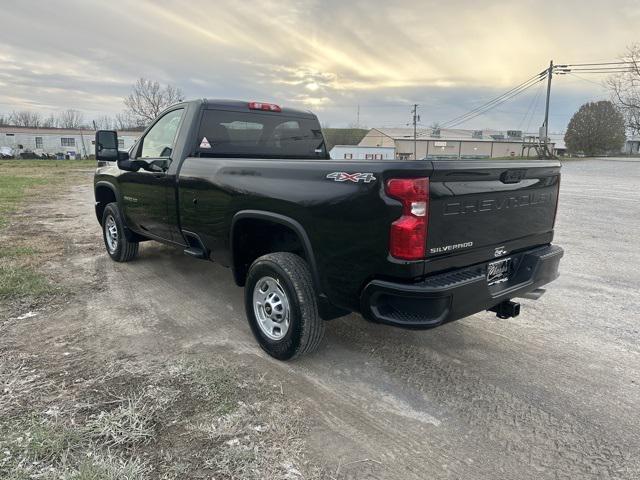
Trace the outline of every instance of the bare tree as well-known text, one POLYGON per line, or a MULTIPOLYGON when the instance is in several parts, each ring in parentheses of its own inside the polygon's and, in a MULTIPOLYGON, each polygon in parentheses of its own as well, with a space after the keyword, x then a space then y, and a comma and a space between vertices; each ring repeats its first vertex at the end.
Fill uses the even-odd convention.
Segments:
POLYGON ((626 55, 621 60, 631 63, 625 65, 629 70, 610 77, 607 82, 609 87, 612 92, 612 99, 614 103, 624 115, 627 128, 633 133, 640 133, 640 44, 635 44, 628 48, 626 55))
POLYGON ((111 117, 107 115, 102 115, 102 116, 95 118, 93 122, 98 130, 110 130, 116 128, 116 121, 111 117))
POLYGON ((57 120, 57 126, 61 128, 73 129, 77 129, 83 127, 83 116, 81 112, 72 109, 68 109, 60 113, 57 120))
POLYGON ((9 117, 4 114, 0 114, 0 126, 5 126, 9 125, 9 117))
POLYGON ((126 113, 116 114, 114 121, 114 128, 117 130, 126 130, 139 128, 135 121, 129 114, 125 112, 126 113))
POLYGON ((171 105, 184 100, 184 95, 180 89, 171 85, 161 86, 159 82, 140 78, 133 87, 131 94, 124 99, 127 114, 133 118, 138 126, 142 126, 147 125, 157 117, 159 113, 171 105))
POLYGON ((55 128, 57 125, 57 120, 53 113, 46 117, 42 120, 41 126, 44 128, 55 128))
POLYGON ((33 112, 26 110, 20 111, 13 111, 9 116, 9 123, 14 126, 31 127, 40 127, 42 122, 41 115, 37 112, 33 112))

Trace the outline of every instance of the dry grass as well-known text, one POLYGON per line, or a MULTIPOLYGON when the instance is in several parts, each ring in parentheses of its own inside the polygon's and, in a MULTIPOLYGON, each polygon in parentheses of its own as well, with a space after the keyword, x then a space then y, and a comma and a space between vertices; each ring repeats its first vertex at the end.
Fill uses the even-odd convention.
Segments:
MULTIPOLYGON (((323 479, 323 470, 305 463, 305 435, 308 429, 303 410, 292 400, 285 397, 271 379, 258 375, 246 366, 232 366, 218 358, 215 367, 181 361, 168 365, 113 364, 105 366, 83 381, 60 385, 59 374, 41 374, 33 359, 10 357, 0 367, 0 383, 3 389, 0 408, 0 478, 129 479, 141 480, 149 478, 178 479, 200 478, 233 479, 323 479)), ((74 366, 66 364, 59 367, 66 372, 74 366)))
POLYGON ((320 478, 321 471, 317 468, 306 468, 307 476, 302 475, 305 449, 304 436, 306 432, 306 425, 300 420, 304 414, 300 407, 287 401, 283 398, 272 401, 266 401, 249 404, 243 402, 236 411, 218 418, 214 423, 207 425, 200 425, 195 428, 206 433, 216 444, 217 455, 205 460, 205 465, 215 473, 215 478, 234 478, 252 480, 267 478, 320 478))

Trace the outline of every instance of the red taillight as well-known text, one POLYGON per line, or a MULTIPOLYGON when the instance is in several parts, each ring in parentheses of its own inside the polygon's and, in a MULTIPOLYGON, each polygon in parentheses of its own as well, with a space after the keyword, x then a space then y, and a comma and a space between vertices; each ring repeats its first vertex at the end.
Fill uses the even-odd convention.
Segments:
POLYGON ((277 112, 281 112, 281 107, 275 104, 259 102, 249 102, 248 104, 248 108, 253 110, 257 110, 277 112))
POLYGON ((396 258, 407 260, 417 260, 425 257, 427 234, 429 189, 429 178, 414 178, 412 179, 389 179, 386 184, 386 192, 390 197, 400 200, 403 206, 402 216, 391 224, 389 250, 391 255, 396 258))

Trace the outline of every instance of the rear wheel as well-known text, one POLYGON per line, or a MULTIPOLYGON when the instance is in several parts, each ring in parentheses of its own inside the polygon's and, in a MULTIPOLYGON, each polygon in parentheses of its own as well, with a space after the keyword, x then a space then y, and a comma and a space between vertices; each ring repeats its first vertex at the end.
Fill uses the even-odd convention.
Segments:
POLYGON ((103 237, 106 249, 112 259, 119 262, 127 262, 133 259, 137 254, 140 243, 129 241, 126 237, 124 231, 124 225, 116 202, 108 204, 105 208, 102 219, 103 237))
POLYGON ((254 261, 249 270, 245 287, 245 305, 247 317, 253 333, 260 345, 269 355, 281 360, 288 360, 316 350, 320 343, 324 333, 324 322, 319 316, 310 271, 305 261, 294 253, 280 252, 265 255, 254 261))

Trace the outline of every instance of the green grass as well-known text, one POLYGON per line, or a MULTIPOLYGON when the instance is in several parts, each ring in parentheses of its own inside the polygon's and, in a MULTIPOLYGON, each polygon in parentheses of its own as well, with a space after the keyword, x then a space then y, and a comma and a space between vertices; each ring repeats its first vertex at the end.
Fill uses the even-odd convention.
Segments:
POLYGON ((0 259, 7 258, 11 259, 26 256, 30 256, 39 253, 37 250, 31 247, 19 246, 14 247, 0 247, 0 259))
POLYGON ((17 206, 21 203, 24 198, 27 189, 39 185, 47 184, 46 178, 6 175, 2 175, 0 178, 0 228, 4 227, 8 221, 8 215, 15 210, 17 206))
POLYGON ((7 478, 11 480, 25 480, 35 478, 77 480, 141 480, 147 478, 148 465, 138 457, 129 458, 113 453, 109 449, 91 442, 81 429, 74 426, 65 425, 56 421, 33 418, 30 422, 15 422, 14 426, 19 427, 19 431, 5 432, 5 437, 0 442, 3 449, 0 455, 0 478, 7 478))
POLYGON ((64 174, 70 170, 94 167, 97 163, 88 160, 72 161, 30 160, 2 160, 0 164, 0 229, 7 224, 9 214, 17 208, 25 198, 28 190, 39 186, 58 182, 64 179, 64 174))
POLYGON ((95 160, 14 160, 0 160, 0 169, 9 168, 15 168, 20 170, 36 168, 41 170, 44 169, 51 171, 57 170, 62 171, 77 168, 82 168, 95 167, 97 164, 95 160))
POLYGON ((37 296, 54 292, 57 289, 42 275, 28 267, 0 264, 0 298, 7 297, 18 297, 30 295, 37 296))
MULTIPOLYGON (((9 222, 11 215, 18 210, 25 201, 32 197, 37 197, 40 192, 52 185, 62 184, 71 171, 93 168, 97 163, 88 160, 70 161, 36 160, 1 160, 0 165, 0 235, 9 222)), ((36 296, 53 292, 55 288, 47 281, 45 277, 26 264, 31 257, 30 265, 40 252, 26 244, 29 239, 20 239, 18 244, 0 246, 0 298, 24 296, 29 295, 36 296)))

